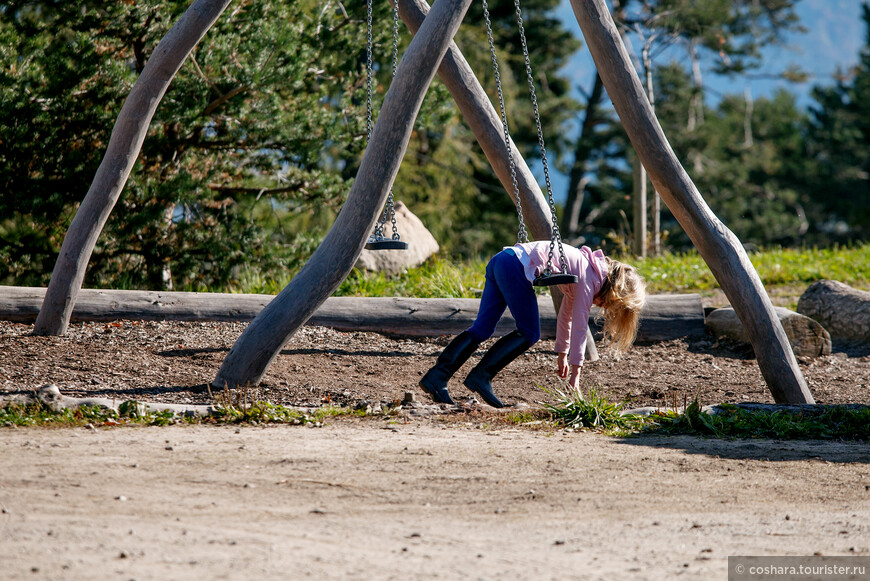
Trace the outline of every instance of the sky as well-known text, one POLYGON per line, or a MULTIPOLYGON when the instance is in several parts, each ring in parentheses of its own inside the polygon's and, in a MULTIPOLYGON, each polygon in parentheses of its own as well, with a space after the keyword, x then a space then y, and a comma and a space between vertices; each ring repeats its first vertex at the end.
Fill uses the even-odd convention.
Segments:
MULTIPOLYGON (((743 94, 748 88, 753 98, 771 96, 780 86, 796 94, 799 106, 806 107, 812 103, 809 93, 813 85, 831 84, 833 75, 839 70, 846 70, 857 62, 859 51, 865 40, 864 24, 861 18, 861 0, 800 0, 796 10, 807 32, 787 35, 785 46, 771 46, 764 51, 765 65, 758 73, 771 73, 784 70, 791 64, 800 65, 801 69, 810 74, 810 81, 798 84, 766 79, 730 79, 709 77, 705 78, 710 99, 715 103, 723 94, 743 94)), ((588 52, 583 47, 564 68, 574 86, 590 87, 594 73, 594 66, 588 52)), ((582 35, 568 0, 562 0, 556 14, 582 42, 582 35)), ((564 201, 568 180, 566 175, 551 170, 554 197, 557 202, 564 201)), ((533 170, 543 184, 543 173, 538 163, 533 170)))

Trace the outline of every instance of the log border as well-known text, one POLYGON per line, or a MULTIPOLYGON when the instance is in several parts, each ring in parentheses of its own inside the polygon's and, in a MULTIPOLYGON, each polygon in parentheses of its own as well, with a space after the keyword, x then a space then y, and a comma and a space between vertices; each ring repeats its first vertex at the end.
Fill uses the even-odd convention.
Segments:
MULTIPOLYGON (((426 299, 395 297, 329 297, 307 321, 305 325, 329 327, 344 331, 368 331, 391 335, 414 337, 431 337, 456 334, 469 327, 477 314, 480 299, 426 299)), ((273 295, 82 289, 71 316, 72 321, 152 320, 240 322, 251 322, 273 299, 273 295)), ((698 294, 650 295, 642 317, 637 340, 642 342, 661 341, 705 334, 704 310, 698 294)), ((0 286, 0 319, 30 324, 37 319, 46 288, 32 287, 0 286)), ((549 296, 541 294, 538 298, 543 338, 555 338, 556 314, 549 296)), ((515 327, 513 319, 508 310, 496 330, 497 335, 507 334, 515 327)), ((590 329, 600 330, 595 321, 598 309, 593 309, 590 318, 590 329)))

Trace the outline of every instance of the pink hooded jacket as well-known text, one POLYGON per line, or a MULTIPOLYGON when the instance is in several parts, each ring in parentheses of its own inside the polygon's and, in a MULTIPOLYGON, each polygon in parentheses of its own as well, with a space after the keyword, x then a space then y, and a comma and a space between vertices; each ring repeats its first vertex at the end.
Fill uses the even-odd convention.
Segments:
MULTIPOLYGON (((564 296, 557 319, 557 334, 555 346, 556 353, 569 353, 569 363, 573 365, 582 365, 584 361, 589 316, 593 305, 593 300, 606 279, 608 271, 607 259, 601 250, 593 251, 585 246, 579 248, 563 245, 567 266, 567 272, 578 276, 578 284, 558 285, 564 296)), ((526 277, 532 281, 546 269, 550 241, 537 241, 528 243, 521 243, 511 247, 523 265, 526 277)), ((553 264, 554 270, 559 271, 559 254, 557 246, 554 250, 553 264)))

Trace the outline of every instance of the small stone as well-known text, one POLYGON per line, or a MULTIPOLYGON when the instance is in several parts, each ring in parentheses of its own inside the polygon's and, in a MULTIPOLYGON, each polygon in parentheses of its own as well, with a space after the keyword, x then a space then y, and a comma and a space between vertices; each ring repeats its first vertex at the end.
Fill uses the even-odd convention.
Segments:
POLYGON ((121 559, 125 559, 129 557, 128 553, 125 551, 121 551, 119 555, 120 560, 121 559))
POLYGON ((405 392, 404 397, 402 402, 403 404, 407 404, 415 402, 416 400, 415 394, 412 392, 405 392))
POLYGON ((127 497, 126 497, 122 495, 115 497, 115 500, 122 501, 122 502, 127 501, 127 497))
POLYGON ((558 546, 566 544, 564 540, 556 540, 554 543, 554 545, 558 546))
POLYGON ((173 446, 167 446, 166 445, 165 450, 169 451, 173 451, 174 450, 173 446))

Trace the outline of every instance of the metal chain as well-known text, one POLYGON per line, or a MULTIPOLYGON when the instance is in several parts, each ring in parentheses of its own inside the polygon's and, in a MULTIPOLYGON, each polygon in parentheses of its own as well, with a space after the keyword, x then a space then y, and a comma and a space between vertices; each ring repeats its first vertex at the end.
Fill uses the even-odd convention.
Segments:
POLYGON ((546 270, 551 272, 554 250, 557 243, 560 256, 560 269, 562 273, 567 273, 567 263, 558 225, 554 200, 549 172, 548 163, 542 128, 535 90, 533 77, 519 0, 514 0, 517 22, 519 30, 531 100, 533 108, 546 185, 548 201, 552 219, 552 232, 546 270))
MULTIPOLYGON (((371 137, 373 126, 372 116, 373 112, 372 100, 373 92, 373 49, 372 0, 367 0, 367 126, 367 144, 371 137)), ((392 240, 400 240, 395 215, 393 191, 391 186, 382 215, 375 223, 374 236, 379 240, 384 238, 384 229, 389 218, 392 226, 392 240)), ((397 70, 398 60, 399 21, 398 0, 393 0, 393 24, 392 63, 392 77, 394 78, 397 70)))
MULTIPOLYGON (((394 79, 396 75, 398 60, 399 21, 398 0, 392 0, 393 6, 393 34, 392 57, 392 78, 394 79)), ((400 236, 397 229, 393 195, 393 190, 391 186, 387 201, 387 207, 384 218, 388 210, 392 225, 392 240, 400 240, 400 236)), ((383 232, 383 223, 380 230, 383 232)))
MULTIPOLYGON (((367 10, 367 38, 366 87, 367 91, 366 98, 366 132, 367 138, 366 145, 370 142, 373 129, 373 107, 372 103, 373 91, 373 41, 372 37, 373 33, 372 16, 373 11, 372 0, 367 0, 366 6, 367 10)), ((379 220, 375 222, 374 231, 374 236, 379 239, 383 238, 383 222, 379 220)))
POLYGON ((497 93, 499 104, 506 150, 508 159, 513 190, 513 196, 518 216, 519 225, 518 234, 518 243, 529 242, 523 217, 516 171, 516 165, 513 158, 508 123, 506 114, 501 82, 488 7, 486 0, 482 0, 482 4, 487 34, 491 55, 492 66, 496 83, 497 93))

